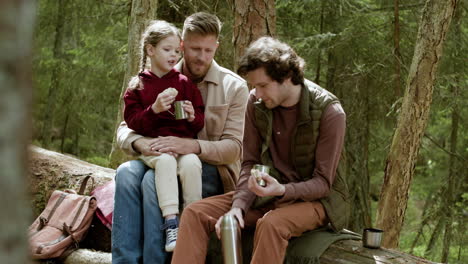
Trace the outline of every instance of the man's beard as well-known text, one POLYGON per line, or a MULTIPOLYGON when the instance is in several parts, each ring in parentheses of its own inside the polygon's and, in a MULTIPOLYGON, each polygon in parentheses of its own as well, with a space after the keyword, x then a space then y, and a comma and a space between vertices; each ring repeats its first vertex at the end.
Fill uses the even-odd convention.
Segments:
POLYGON ((197 65, 201 70, 197 73, 192 70, 191 64, 190 65, 189 63, 187 68, 190 73, 190 74, 192 77, 192 81, 195 83, 201 82, 207 73, 209 67, 210 66, 204 63, 201 65, 198 63, 191 63, 194 64, 196 69, 197 65))

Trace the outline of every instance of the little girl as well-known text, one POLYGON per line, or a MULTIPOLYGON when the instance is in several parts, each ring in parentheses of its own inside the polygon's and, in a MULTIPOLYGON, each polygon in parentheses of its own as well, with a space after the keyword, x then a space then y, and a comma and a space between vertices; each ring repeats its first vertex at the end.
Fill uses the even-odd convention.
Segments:
MULTIPOLYGON (((141 72, 129 82, 129 87, 124 96, 125 107, 124 112, 124 118, 129 128, 146 137, 173 136, 189 138, 195 138, 198 132, 204 127, 204 108, 202 98, 199 90, 188 78, 173 68, 180 58, 180 31, 173 25, 164 21, 152 21, 143 34, 141 42, 141 72), (184 100, 183 108, 188 115, 188 119, 175 120, 173 102, 184 100), (145 69, 147 57, 150 59, 150 70, 145 69)), ((139 156, 147 165, 155 170, 155 183, 160 207, 166 222, 161 228, 166 230, 166 243, 165 248, 167 252, 173 251, 176 243, 178 227, 179 200, 177 174, 180 178, 184 202, 184 206, 190 203, 201 199, 201 163, 197 155, 193 154, 180 155, 163 153, 158 156, 139 156)))

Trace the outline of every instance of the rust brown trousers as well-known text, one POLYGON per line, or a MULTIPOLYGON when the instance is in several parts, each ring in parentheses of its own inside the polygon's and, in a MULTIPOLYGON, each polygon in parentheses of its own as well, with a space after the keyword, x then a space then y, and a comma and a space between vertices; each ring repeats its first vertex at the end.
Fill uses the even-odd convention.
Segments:
MULTIPOLYGON (((313 202, 300 202, 284 204, 257 209, 250 209, 244 217, 245 226, 255 226, 254 245, 253 253, 251 263, 259 264, 264 263, 272 264, 277 263, 283 263, 288 244, 288 240, 292 237, 296 237, 307 231, 315 229, 329 222, 321 202, 315 201, 313 202)), ((176 247, 172 259, 172 264, 185 264, 190 263, 197 264, 201 264, 205 263, 210 233, 215 231, 215 224, 219 218, 231 209, 232 199, 234 192, 230 192, 225 194, 204 199, 193 203, 183 210, 176 247)))

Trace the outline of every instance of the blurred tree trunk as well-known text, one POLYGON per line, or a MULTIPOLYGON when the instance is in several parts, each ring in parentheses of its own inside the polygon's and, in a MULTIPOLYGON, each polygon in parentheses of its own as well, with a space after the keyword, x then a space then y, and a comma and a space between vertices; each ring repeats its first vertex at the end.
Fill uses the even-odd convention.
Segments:
POLYGON ((402 107, 388 157, 386 163, 384 181, 379 202, 377 216, 377 226, 386 231, 383 241, 383 247, 394 248, 398 247, 400 232, 402 227, 408 200, 408 193, 414 171, 415 163, 418 153, 421 139, 424 133, 428 119, 437 67, 442 54, 442 47, 458 0, 428 0, 425 5, 416 42, 414 55, 410 69, 402 107))
POLYGON ((234 53, 234 70, 237 70, 238 60, 243 54, 250 43, 263 36, 275 36, 276 32, 276 21, 275 0, 234 0, 234 15, 233 38, 233 43, 235 48, 234 53))
POLYGON ((347 105, 348 114, 347 119, 348 124, 353 124, 348 126, 346 147, 347 159, 348 181, 350 192, 351 212, 351 219, 349 227, 357 232, 361 231, 365 227, 371 226, 370 210, 371 211, 369 198, 370 194, 370 180, 368 168, 369 152, 368 146, 369 144, 369 101, 368 90, 369 84, 366 76, 358 75, 353 78, 349 78, 350 84, 343 87, 345 89, 349 89, 346 93, 345 98, 354 98, 347 105))
MULTIPOLYGON (((452 154, 449 158, 449 168, 448 179, 447 183, 448 187, 445 201, 446 219, 445 229, 443 241, 442 254, 441 262, 446 263, 448 259, 449 251, 452 238, 452 229, 454 217, 455 205, 455 198, 458 193, 455 183, 457 175, 457 158, 452 154)), ((457 87, 453 85, 453 98, 455 99, 455 103, 454 107, 452 111, 452 126, 450 140, 450 153, 456 153, 457 147, 458 121, 458 108, 456 103, 456 99, 458 95, 457 87)))
MULTIPOLYGON (((346 64, 354 61, 351 54, 346 50, 350 47, 339 44, 340 40, 338 36, 336 40, 331 41, 330 46, 334 47, 329 50, 328 57, 326 89, 337 95, 340 100, 347 115, 347 128, 345 142, 344 158, 342 159, 345 163, 347 181, 350 192, 351 216, 348 228, 354 231, 359 232, 365 227, 371 226, 370 210, 370 180, 368 167, 369 123, 369 81, 366 75, 361 73, 358 74, 352 73, 353 65, 346 64)), ((330 26, 330 31, 338 35, 342 29, 340 29, 341 24, 337 12, 339 2, 331 2, 328 9, 329 15, 326 19, 325 26, 330 26)))
POLYGON ((127 160, 127 156, 118 146, 116 140, 116 134, 118 126, 123 120, 123 116, 122 116, 124 104, 122 98, 127 88, 128 83, 132 76, 136 75, 140 71, 139 66, 141 58, 141 48, 140 46, 141 36, 147 26, 149 21, 155 19, 158 5, 158 0, 133 0, 130 13, 128 31, 127 62, 125 74, 119 100, 119 108, 118 110, 112 148, 110 155, 110 167, 115 168, 120 164, 127 160))
MULTIPOLYGON (((314 81, 316 84, 320 85, 320 79, 321 63, 321 59, 322 53, 320 49, 318 52, 317 58, 316 75, 314 81)), ((324 21, 324 17, 325 1, 321 1, 321 6, 320 19, 319 30, 320 34, 323 34, 324 21)))
POLYGON ((396 99, 400 98, 401 94, 401 66, 402 60, 400 50, 400 35, 399 12, 399 0, 394 0, 394 32, 393 36, 394 44, 394 48, 395 70, 395 74, 394 78, 395 92, 396 99))
POLYGON ((434 228, 424 253, 424 257, 430 258, 430 257, 433 253, 434 246, 436 245, 436 242, 440 235, 443 228, 444 220, 443 222, 444 218, 443 215, 440 214, 437 218, 437 222, 434 228))
POLYGON ((429 193, 429 194, 426 199, 423 210, 421 211, 423 212, 421 218, 423 219, 416 233, 416 236, 413 241, 411 245, 409 253, 413 254, 414 249, 419 239, 423 233, 423 231, 424 227, 430 222, 428 221, 432 219, 432 214, 429 213, 430 209, 434 203, 434 198, 433 193, 429 193))
POLYGON ((5 0, 0 2, 0 94, 0 103, 1 107, 0 118, 0 198, 2 202, 2 213, 0 213, 0 263, 30 263, 26 233, 28 225, 32 222, 27 189, 27 164, 28 160, 27 145, 30 140, 31 123, 30 114, 32 87, 32 39, 36 12, 35 1, 21 0, 5 0))
POLYGON ((57 18, 55 28, 55 37, 53 51, 54 64, 52 70, 50 84, 48 92, 47 101, 47 105, 45 110, 41 133, 42 143, 45 148, 48 148, 51 142, 52 134, 54 123, 56 99, 59 87, 60 87, 61 68, 63 57, 63 49, 64 27, 65 20, 66 14, 66 7, 67 1, 63 0, 57 0, 57 18))
POLYGON ((460 47, 463 43, 462 38, 463 34, 461 26, 462 6, 459 6, 456 10, 453 23, 454 27, 453 35, 455 39, 456 47, 452 56, 454 58, 453 63, 453 70, 455 77, 455 83, 451 85, 451 91, 453 100, 453 104, 451 116, 450 154, 449 159, 449 170, 447 183, 448 185, 447 195, 445 196, 447 215, 443 241, 441 262, 446 263, 448 259, 451 243, 453 239, 453 223, 455 219, 454 215, 456 214, 457 209, 455 205, 458 197, 462 192, 463 181, 459 182, 461 177, 458 169, 459 165, 459 161, 456 155, 457 151, 459 123, 459 115, 460 115, 458 102, 460 97, 459 87, 462 83, 459 76, 456 72, 457 68, 462 67, 459 63, 458 57, 460 56, 459 52, 464 47, 460 47))

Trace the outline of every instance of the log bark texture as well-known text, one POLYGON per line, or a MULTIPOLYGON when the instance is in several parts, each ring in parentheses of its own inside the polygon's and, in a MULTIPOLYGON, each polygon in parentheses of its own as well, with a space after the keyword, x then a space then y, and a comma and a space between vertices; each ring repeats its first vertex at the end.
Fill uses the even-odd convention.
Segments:
MULTIPOLYGON (((394 250, 388 249, 371 249, 363 248, 360 241, 348 240, 339 241, 330 246, 320 259, 320 264, 335 264, 339 263, 348 264, 400 264, 404 263, 408 264, 412 263, 423 264, 435 264, 437 263, 394 250)), ((111 264, 111 253, 92 251, 88 249, 79 249, 73 253, 65 260, 64 264, 111 264)))
MULTIPOLYGON (((113 178, 115 171, 110 169, 91 164, 72 157, 36 147, 30 147, 31 183, 33 194, 41 194, 49 193, 54 189, 63 186, 63 188, 77 188, 82 177, 86 175, 92 175, 96 180, 96 185, 103 184, 113 178)), ((345 240, 334 243, 321 257, 321 263, 345 263, 349 264, 384 263, 434 263, 399 251, 384 249, 371 249, 363 248, 361 241, 353 240, 345 240)), ((64 263, 69 264, 111 264, 111 253, 98 251, 87 249, 79 249, 73 253, 66 259, 64 263)), ((109 239, 109 235, 95 229, 90 229, 86 240, 90 239, 90 235, 95 239, 109 239)), ((43 207, 41 202, 37 200, 36 204, 43 207)), ((218 254, 215 252, 209 252, 209 254, 218 254)))
POLYGON ((413 175, 416 161, 418 155, 421 139, 424 133, 428 120, 437 67, 442 55, 442 48, 458 0, 427 0, 421 20, 413 58, 407 81, 406 89, 397 126, 386 163, 384 181, 379 202, 377 216, 377 226, 386 231, 383 241, 383 245, 389 248, 397 248, 407 205, 409 189, 413 175))
POLYGON ((78 190, 82 179, 88 175, 92 175, 95 181, 94 186, 89 183, 85 193, 88 194, 93 188, 103 184, 113 178, 115 174, 115 170, 91 164, 73 157, 33 146, 30 146, 30 159, 29 164, 30 172, 29 181, 32 198, 32 203, 35 218, 44 209, 49 197, 54 190, 60 190, 71 189, 78 190))

